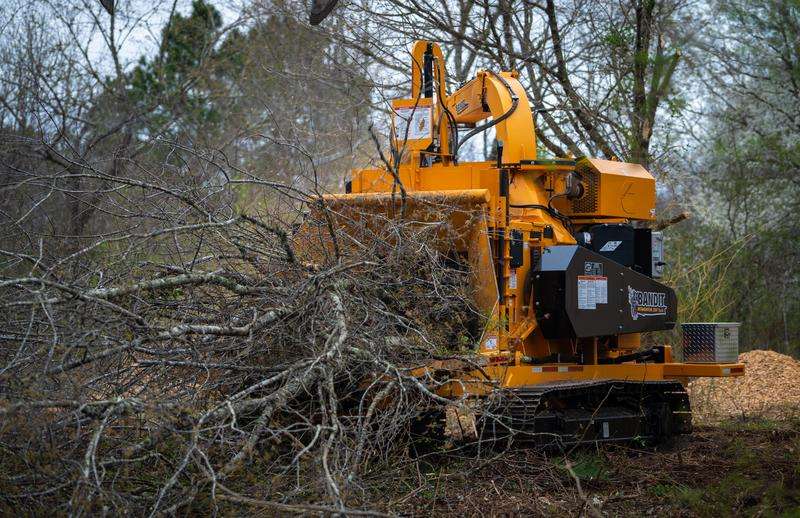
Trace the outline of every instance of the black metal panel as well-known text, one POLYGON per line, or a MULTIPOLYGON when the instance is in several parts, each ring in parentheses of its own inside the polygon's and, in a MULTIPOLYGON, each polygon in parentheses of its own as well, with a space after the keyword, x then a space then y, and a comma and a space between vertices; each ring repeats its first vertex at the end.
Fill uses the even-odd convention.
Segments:
POLYGON ((549 339, 603 336, 670 329, 674 327, 677 315, 677 299, 672 289, 599 254, 577 245, 547 247, 543 249, 539 267, 535 272, 533 281, 537 320, 545 337, 549 339))
POLYGON ((638 271, 652 278, 652 230, 648 228, 636 228, 634 236, 634 268, 638 271))
POLYGON ((432 45, 429 43, 423 56, 423 98, 429 98, 433 97, 434 84, 433 83, 433 56, 432 45))
POLYGON ((591 227, 588 232, 592 235, 591 244, 591 248, 596 252, 625 266, 632 267, 635 263, 634 236, 635 232, 632 226, 624 224, 603 224, 591 227))
POLYGON ((494 254, 495 268, 496 276, 498 287, 499 300, 500 304, 504 304, 505 282, 503 253, 505 246, 505 231, 501 229, 496 230, 497 242, 497 247, 493 250, 494 254))
POLYGON ((510 251, 510 268, 515 269, 520 267, 524 264, 523 251, 523 233, 517 230, 512 230, 510 234, 510 241, 509 245, 510 251))

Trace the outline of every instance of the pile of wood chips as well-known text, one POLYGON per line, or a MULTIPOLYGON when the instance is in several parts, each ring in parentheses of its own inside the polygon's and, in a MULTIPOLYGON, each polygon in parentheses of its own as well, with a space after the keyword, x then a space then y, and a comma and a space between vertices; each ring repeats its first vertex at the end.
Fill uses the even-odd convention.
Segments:
POLYGON ((789 356, 772 351, 762 350, 753 350, 739 355, 739 361, 745 364, 745 375, 731 378, 699 378, 690 382, 688 388, 695 422, 717 421, 734 417, 753 418, 784 419, 800 417, 800 362, 789 356))

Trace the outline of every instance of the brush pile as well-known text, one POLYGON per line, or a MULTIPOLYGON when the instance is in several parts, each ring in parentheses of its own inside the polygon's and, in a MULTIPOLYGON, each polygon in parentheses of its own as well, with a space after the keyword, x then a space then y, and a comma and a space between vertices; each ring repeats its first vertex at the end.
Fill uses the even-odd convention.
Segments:
POLYGON ((140 217, 136 231, 103 236, 64 253, 42 253, 35 239, 6 244, 15 251, 0 269, 0 514, 23 506, 32 512, 137 514, 240 512, 239 505, 262 507, 272 513, 305 512, 356 514, 363 475, 402 460, 414 417, 449 403, 435 394, 439 380, 411 373, 429 360, 459 353, 452 345, 474 343, 474 337, 462 336, 480 317, 471 305, 469 269, 446 258, 447 225, 419 225, 402 218, 391 218, 356 235, 339 232, 321 208, 319 220, 300 225, 311 230, 300 238, 291 234, 293 225, 269 214, 251 215, 200 206, 181 206, 180 219, 140 217))
POLYGON ((756 350, 740 354, 739 361, 745 364, 745 376, 722 378, 701 378, 693 381, 688 385, 695 418, 701 421, 712 421, 734 417, 758 417, 778 419, 800 416, 800 362, 789 356, 766 350, 756 350))

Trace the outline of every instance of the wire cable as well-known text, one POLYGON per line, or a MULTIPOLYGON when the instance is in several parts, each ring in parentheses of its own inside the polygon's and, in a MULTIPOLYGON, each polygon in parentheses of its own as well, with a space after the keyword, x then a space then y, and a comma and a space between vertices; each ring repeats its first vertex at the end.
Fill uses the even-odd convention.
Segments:
POLYGON ((510 204, 508 208, 537 209, 542 210, 561 222, 570 232, 572 232, 572 223, 568 216, 563 215, 556 209, 551 206, 551 201, 559 195, 557 195, 550 198, 548 205, 534 204, 510 204))
MULTIPOLYGON (((448 152, 452 157, 453 161, 457 163, 457 159, 456 155, 458 147, 459 138, 457 124, 453 115, 447 107, 438 92, 443 91, 446 95, 446 84, 442 85, 440 80, 439 83, 440 88, 437 91, 437 99, 447 117, 450 130, 449 135, 449 147, 448 152)), ((446 65, 434 56, 436 64, 440 69, 446 65)), ((436 82, 436 74, 434 74, 434 79, 436 82)), ((444 72, 441 76, 446 76, 444 72)))

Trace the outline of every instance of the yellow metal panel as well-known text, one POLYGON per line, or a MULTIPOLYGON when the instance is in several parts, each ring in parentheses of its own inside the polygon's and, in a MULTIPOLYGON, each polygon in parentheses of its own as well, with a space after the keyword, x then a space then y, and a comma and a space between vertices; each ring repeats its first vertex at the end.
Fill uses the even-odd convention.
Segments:
POLYGON ((416 99, 397 99, 392 101, 392 126, 395 145, 398 150, 409 151, 417 151, 427 149, 433 141, 433 134, 435 117, 431 98, 418 98, 416 99), (406 130, 402 129, 405 124, 412 126, 416 121, 415 117, 419 117, 419 122, 426 122, 428 129, 426 138, 415 138, 415 131, 423 129, 410 127, 406 130), (406 119, 401 122, 401 118, 406 119))
MULTIPOLYGON (((468 189, 466 190, 434 191, 418 191, 408 196, 407 203, 419 206, 424 204, 437 205, 448 207, 472 209, 482 204, 488 203, 490 199, 488 189, 468 189)), ((400 193, 378 192, 380 193, 360 193, 323 195, 323 199, 328 207, 334 210, 358 208, 368 208, 374 210, 382 209, 387 205, 400 203, 400 193)))
POLYGON ((641 344, 641 335, 638 333, 631 333, 625 334, 618 335, 618 347, 622 349, 635 350, 639 348, 641 344))
POLYGON ((430 167, 424 168, 420 171, 420 186, 421 190, 446 190, 459 189, 486 188, 481 185, 474 185, 471 173, 472 165, 447 166, 437 163, 430 167))
POLYGON ((468 82, 451 95, 448 99, 448 108, 454 115, 457 122, 464 123, 473 124, 485 119, 491 115, 491 112, 484 110, 484 105, 482 101, 484 86, 483 75, 468 82))
POLYGON ((600 192, 601 196, 599 214, 605 216, 615 216, 639 220, 651 220, 655 218, 655 204, 656 200, 655 181, 652 177, 648 179, 614 174, 603 174, 600 179, 600 192))
POLYGON ((654 381, 669 379, 680 379, 697 376, 728 377, 741 376, 744 372, 744 364, 682 364, 678 363, 660 364, 643 364, 626 363, 614 365, 583 365, 567 364, 488 366, 483 368, 483 372, 474 371, 466 375, 462 382, 449 384, 440 392, 445 395, 458 396, 467 393, 477 395, 487 394, 497 387, 511 388, 566 381, 589 380, 654 381), (484 373, 490 377, 488 381, 484 373))
POLYGON ((412 74, 411 89, 411 98, 420 98, 422 95, 422 75, 424 63, 424 55, 429 45, 434 58, 434 74, 436 78, 435 86, 437 87, 437 92, 443 100, 446 96, 445 88, 446 86, 446 69, 442 51, 438 43, 422 40, 417 40, 414 45, 411 54, 411 70, 412 74))
POLYGON ((669 364, 664 364, 664 376, 669 378, 694 377, 719 377, 740 376, 744 374, 744 364, 740 363, 732 364, 703 364, 681 363, 671 363, 669 364))
MULTIPOLYGON (((299 243, 303 243, 300 251, 308 260, 319 260, 332 254, 337 247, 341 251, 352 247, 357 254, 360 247, 378 240, 391 246, 397 236, 391 229, 392 222, 402 221, 406 224, 421 225, 434 233, 429 243, 444 255, 452 252, 465 253, 481 242, 473 237, 482 233, 477 227, 485 229, 486 207, 489 197, 487 190, 478 189, 474 190, 431 192, 416 192, 408 194, 404 206, 400 193, 362 193, 327 195, 322 197, 322 204, 310 204, 311 213, 293 238, 299 243), (329 220, 335 228, 343 229, 350 239, 334 241, 326 228, 329 220), (323 218, 322 205, 326 210, 323 218)), ((473 281, 475 286, 488 287, 494 281, 487 235, 483 229, 484 244, 474 258, 480 261, 481 255, 485 258, 475 272, 478 278, 473 281)), ((487 291, 485 299, 478 300, 479 306, 490 312, 493 306, 491 291, 487 291)))
POLYGON ((653 220, 655 215, 656 190, 654 177, 639 164, 597 159, 584 158, 577 163, 576 171, 581 175, 584 188, 584 196, 578 200, 572 200, 561 198, 554 201, 553 205, 560 211, 570 216, 583 215, 587 217, 616 218, 642 220, 653 220))
POLYGON ((483 314, 488 320, 488 324, 485 328, 480 339, 480 350, 482 354, 491 356, 499 353, 501 347, 497 325, 499 316, 498 289, 489 239, 489 235, 485 217, 481 217, 477 223, 472 225, 468 246, 468 258, 475 276, 475 302, 483 314))
POLYGON ((485 317, 491 315, 495 309, 498 297, 498 291, 492 258, 487 227, 485 217, 481 217, 477 224, 472 226, 468 246, 468 258, 476 279, 476 300, 480 309, 484 312, 485 317))
POLYGON ((640 164, 630 163, 613 160, 606 160, 594 158, 586 158, 585 160, 591 164, 594 169, 604 174, 609 174, 619 176, 624 176, 630 178, 636 178, 648 180, 653 180, 653 176, 640 164))

